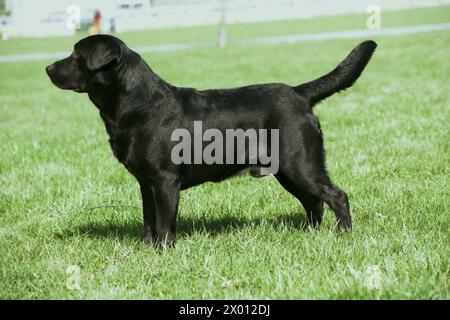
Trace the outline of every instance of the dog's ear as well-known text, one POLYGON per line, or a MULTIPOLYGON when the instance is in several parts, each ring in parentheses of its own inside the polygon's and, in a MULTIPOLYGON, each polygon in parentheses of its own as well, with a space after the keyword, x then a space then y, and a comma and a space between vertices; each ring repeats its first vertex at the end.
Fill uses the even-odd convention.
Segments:
POLYGON ((114 63, 118 63, 121 59, 122 51, 120 45, 116 43, 107 42, 103 42, 96 45, 90 50, 87 60, 87 66, 89 70, 94 71, 98 70, 107 65, 114 63))

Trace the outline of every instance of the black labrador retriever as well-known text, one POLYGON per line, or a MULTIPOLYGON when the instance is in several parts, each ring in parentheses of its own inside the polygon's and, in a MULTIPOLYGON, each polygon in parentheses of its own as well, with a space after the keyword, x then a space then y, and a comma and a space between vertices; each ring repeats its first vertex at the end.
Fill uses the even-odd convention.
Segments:
MULTIPOLYGON (((130 49, 118 38, 108 35, 95 35, 83 39, 74 45, 73 54, 48 66, 46 70, 52 82, 59 88, 87 93, 90 99, 99 110, 110 138, 109 142, 115 156, 137 179, 140 185, 143 204, 144 230, 144 242, 163 246, 176 244, 176 220, 180 191, 207 181, 221 181, 247 168, 260 169, 265 167, 259 159, 256 163, 236 161, 238 152, 236 146, 218 151, 232 153, 231 161, 217 161, 208 163, 204 161, 178 162, 173 160, 173 150, 177 144, 172 135, 180 128, 195 136, 195 125, 201 122, 202 128, 225 134, 228 129, 257 130, 278 130, 278 140, 266 145, 267 152, 274 151, 274 144, 277 144, 278 171, 272 173, 284 188, 299 200, 306 210, 308 221, 311 226, 317 226, 321 223, 323 212, 323 202, 327 203, 335 213, 339 226, 350 231, 352 226, 348 199, 346 193, 332 183, 326 172, 322 136, 319 121, 311 110, 318 102, 337 92, 352 86, 369 61, 376 47, 376 43, 372 41, 362 42, 331 72, 315 80, 294 87, 279 83, 253 85, 229 89, 198 90, 173 86, 156 75, 138 54, 130 49)), ((180 153, 182 159, 197 147, 190 150, 183 149, 180 153)), ((250 146, 245 151, 244 159, 249 160, 250 146)), ((202 140, 199 147, 204 148, 207 141, 202 140)))

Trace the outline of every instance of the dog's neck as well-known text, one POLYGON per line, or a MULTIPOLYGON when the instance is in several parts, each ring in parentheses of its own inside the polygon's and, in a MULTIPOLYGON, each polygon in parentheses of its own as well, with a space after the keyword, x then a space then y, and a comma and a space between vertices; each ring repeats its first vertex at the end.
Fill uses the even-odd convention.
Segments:
POLYGON ((97 107, 104 122, 108 132, 126 130, 133 124, 145 118, 149 113, 156 112, 158 107, 163 100, 173 99, 173 94, 172 90, 173 86, 163 80, 155 73, 150 68, 142 59, 138 59, 138 62, 132 65, 125 62, 120 71, 121 77, 106 87, 98 87, 88 93, 90 99, 97 107))

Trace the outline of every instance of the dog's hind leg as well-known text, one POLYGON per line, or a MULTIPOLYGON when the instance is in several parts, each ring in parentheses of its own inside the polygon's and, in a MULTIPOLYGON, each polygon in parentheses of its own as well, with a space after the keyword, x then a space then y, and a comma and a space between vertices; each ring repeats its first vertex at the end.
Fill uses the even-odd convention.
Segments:
POLYGON ((303 136, 308 136, 308 140, 294 148, 287 149, 280 160, 280 170, 277 174, 277 178, 285 188, 301 200, 305 207, 311 214, 311 222, 316 219, 316 225, 321 219, 321 213, 318 209, 319 205, 319 199, 328 204, 335 214, 339 226, 345 230, 351 230, 352 225, 348 198, 346 193, 332 183, 325 169, 323 146, 323 141, 320 134, 312 134, 313 130, 309 130, 309 134, 304 133, 303 136))
POLYGON ((319 197, 328 204, 335 214, 338 224, 340 228, 347 231, 351 231, 352 227, 351 217, 350 212, 350 208, 347 194, 342 190, 333 184, 328 177, 323 182, 319 182, 316 186, 311 186, 311 192, 319 197))
MULTIPOLYGON (((308 194, 312 196, 311 199, 318 198, 328 204, 335 214, 338 224, 342 229, 350 231, 352 227, 349 203, 347 195, 345 192, 333 184, 326 173, 327 172, 315 173, 313 169, 307 171, 299 167, 295 172, 288 175, 281 173, 285 177, 290 177, 285 184, 292 184, 299 190, 304 190, 304 194, 308 194)), ((316 220, 319 214, 315 214, 316 220)), ((287 187, 291 189, 294 187, 287 187)))
POLYGON ((351 230, 352 225, 348 198, 346 193, 332 183, 325 168, 325 157, 323 149, 323 140, 318 120, 313 116, 308 116, 307 121, 301 123, 298 133, 294 132, 289 132, 289 138, 281 140, 280 149, 280 169, 276 176, 278 180, 286 189, 297 197, 302 202, 311 218, 311 222, 318 224, 322 217, 322 211, 318 209, 320 200, 328 204, 335 214, 338 224, 342 229, 351 230), (299 141, 293 145, 292 141, 299 141))
POLYGON ((299 200, 302 204, 305 209, 307 216, 309 226, 316 228, 321 224, 323 215, 323 200, 307 192, 303 191, 286 177, 281 173, 275 174, 275 176, 279 182, 285 189, 299 200))
POLYGON ((300 199, 300 200, 306 211, 308 220, 308 223, 311 227, 316 228, 321 224, 323 216, 323 200, 320 199, 312 195, 308 194, 303 194, 300 199))

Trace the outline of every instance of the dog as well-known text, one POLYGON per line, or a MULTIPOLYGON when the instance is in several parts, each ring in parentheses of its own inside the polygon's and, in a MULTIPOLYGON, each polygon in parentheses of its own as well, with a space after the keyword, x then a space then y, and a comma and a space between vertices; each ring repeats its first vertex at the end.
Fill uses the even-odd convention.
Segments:
POLYGON ((329 96, 352 86, 365 68, 377 46, 375 42, 370 40, 360 43, 334 70, 315 80, 295 86, 278 83, 252 85, 228 89, 197 90, 193 88, 177 87, 165 81, 156 74, 137 53, 128 48, 122 40, 110 35, 93 35, 77 42, 71 55, 46 67, 46 71, 53 84, 59 88, 87 94, 97 108, 104 122, 113 154, 138 181, 142 197, 144 229, 143 243, 152 243, 159 247, 173 246, 176 242, 176 222, 180 191, 208 181, 219 182, 250 167, 255 176, 265 166, 239 163, 187 163, 175 164, 171 159, 171 151, 175 144, 171 137, 175 129, 182 128, 192 133, 194 121, 201 121, 204 128, 213 128, 223 132, 230 128, 279 130, 279 170, 273 175, 285 189, 300 201, 306 211, 308 224, 316 228, 322 221, 324 201, 332 210, 341 229, 350 231, 352 227, 348 195, 332 182, 326 171, 322 132, 318 118, 313 113, 313 107, 329 96))

